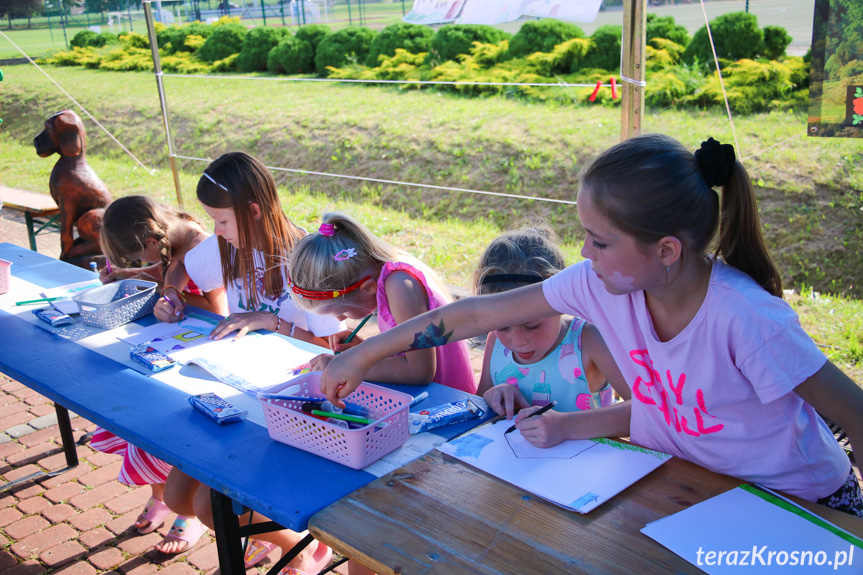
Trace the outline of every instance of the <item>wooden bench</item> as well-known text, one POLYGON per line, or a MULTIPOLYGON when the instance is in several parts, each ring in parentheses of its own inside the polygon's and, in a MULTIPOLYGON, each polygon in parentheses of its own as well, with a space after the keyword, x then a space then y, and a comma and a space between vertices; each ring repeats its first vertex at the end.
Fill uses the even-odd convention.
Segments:
POLYGON ((59 229, 58 221, 60 210, 50 195, 11 188, 0 184, 0 198, 4 209, 11 209, 20 211, 24 213, 27 227, 29 241, 31 250, 37 251, 36 236, 46 229, 59 229), (40 227, 35 228, 35 224, 40 227))

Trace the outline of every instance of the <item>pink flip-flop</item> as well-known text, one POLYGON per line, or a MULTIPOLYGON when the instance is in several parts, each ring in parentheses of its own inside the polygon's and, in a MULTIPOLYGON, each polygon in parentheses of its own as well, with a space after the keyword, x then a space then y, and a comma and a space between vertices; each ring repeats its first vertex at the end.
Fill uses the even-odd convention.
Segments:
POLYGON ((306 571, 288 566, 282 569, 278 575, 316 575, 322 571, 331 561, 333 552, 331 548, 319 542, 317 547, 312 557, 315 562, 311 568, 311 571, 306 571))
POLYGON ((162 501, 151 497, 148 501, 144 509, 134 523, 142 520, 146 520, 150 523, 145 527, 136 529, 141 534, 147 534, 153 532, 163 524, 166 518, 171 512, 167 505, 162 501))
POLYGON ((166 540, 171 539, 186 542, 186 546, 170 554, 178 554, 190 550, 199 540, 206 531, 206 527, 201 521, 194 517, 187 517, 178 515, 165 538, 166 540))
POLYGON ((276 544, 256 539, 250 539, 246 548, 244 559, 244 564, 246 569, 252 567, 260 562, 270 553, 278 547, 276 544))

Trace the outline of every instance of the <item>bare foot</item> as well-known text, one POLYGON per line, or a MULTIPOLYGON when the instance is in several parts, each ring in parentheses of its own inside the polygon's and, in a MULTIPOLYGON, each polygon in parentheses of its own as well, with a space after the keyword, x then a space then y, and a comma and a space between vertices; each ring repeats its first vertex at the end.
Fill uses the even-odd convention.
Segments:
POLYGON ((180 553, 189 549, 195 545, 207 529, 196 517, 191 517, 177 516, 167 536, 159 543, 154 546, 155 549, 166 554, 175 554, 180 553))

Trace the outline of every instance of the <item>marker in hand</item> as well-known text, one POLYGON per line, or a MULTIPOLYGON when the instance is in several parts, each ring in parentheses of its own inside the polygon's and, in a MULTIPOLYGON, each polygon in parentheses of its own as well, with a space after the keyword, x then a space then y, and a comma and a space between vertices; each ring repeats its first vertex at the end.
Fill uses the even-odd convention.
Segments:
MULTIPOLYGON (((545 413, 550 410, 557 405, 557 401, 552 401, 535 412, 532 413, 524 418, 525 419, 532 417, 541 415, 545 413)), ((516 423, 514 424, 503 433, 507 434, 517 429, 516 423)))
POLYGON ((176 304, 166 295, 161 296, 175 309, 174 315, 179 317, 180 313, 179 310, 176 310, 177 307, 176 304))

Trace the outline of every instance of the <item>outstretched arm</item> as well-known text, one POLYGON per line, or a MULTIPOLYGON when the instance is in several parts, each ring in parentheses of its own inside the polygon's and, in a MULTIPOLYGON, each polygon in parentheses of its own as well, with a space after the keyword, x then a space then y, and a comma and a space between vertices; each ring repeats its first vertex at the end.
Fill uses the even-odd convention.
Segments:
POLYGON ((863 390, 843 372, 828 360, 822 368, 795 388, 795 393, 821 413, 843 428, 850 440, 853 447, 863 448, 863 390))
POLYGON ((383 359, 404 351, 434 347, 497 329, 559 314, 545 299, 541 283, 499 294, 467 298, 420 315, 337 356, 332 360, 322 376, 321 390, 334 404, 341 405, 341 400, 355 390, 373 365, 383 359))

